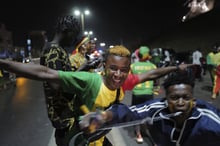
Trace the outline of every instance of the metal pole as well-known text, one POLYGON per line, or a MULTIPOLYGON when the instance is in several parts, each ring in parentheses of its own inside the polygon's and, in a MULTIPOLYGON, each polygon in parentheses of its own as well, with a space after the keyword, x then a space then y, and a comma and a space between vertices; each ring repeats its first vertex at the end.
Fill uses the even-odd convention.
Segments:
POLYGON ((85 14, 81 13, 81 22, 82 28, 82 32, 84 35, 84 29, 85 31, 84 26, 84 15, 85 14))

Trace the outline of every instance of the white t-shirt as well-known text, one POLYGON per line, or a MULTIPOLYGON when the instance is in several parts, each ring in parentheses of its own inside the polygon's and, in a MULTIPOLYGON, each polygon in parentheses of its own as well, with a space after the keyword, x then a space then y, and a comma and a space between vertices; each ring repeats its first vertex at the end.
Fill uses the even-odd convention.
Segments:
POLYGON ((170 56, 170 55, 169 51, 165 50, 164 53, 165 57, 164 61, 169 62, 171 61, 170 56))
POLYGON ((192 56, 193 62, 191 63, 201 65, 200 58, 202 57, 202 53, 199 51, 197 50, 193 52, 192 56))

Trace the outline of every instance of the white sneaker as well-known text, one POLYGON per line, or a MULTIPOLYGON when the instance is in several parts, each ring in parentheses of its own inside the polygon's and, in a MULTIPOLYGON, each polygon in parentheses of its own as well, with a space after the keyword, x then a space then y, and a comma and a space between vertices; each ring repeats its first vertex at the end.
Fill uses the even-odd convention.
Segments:
POLYGON ((143 139, 141 135, 137 136, 136 139, 137 143, 143 143, 143 139))
POLYGON ((213 93, 211 98, 214 99, 216 99, 216 95, 217 94, 213 93))

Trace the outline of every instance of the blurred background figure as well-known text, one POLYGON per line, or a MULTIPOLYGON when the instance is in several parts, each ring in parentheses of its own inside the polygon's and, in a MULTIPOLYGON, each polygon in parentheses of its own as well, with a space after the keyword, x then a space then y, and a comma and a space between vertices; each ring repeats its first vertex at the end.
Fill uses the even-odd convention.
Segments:
POLYGON ((79 71, 79 70, 83 71, 87 71, 94 72, 97 67, 98 69, 101 65, 102 59, 101 60, 101 55, 96 49, 96 42, 88 37, 87 36, 83 36, 78 42, 75 49, 72 54, 71 54, 69 58, 71 63, 72 70, 75 71, 79 71))
POLYGON ((151 50, 151 59, 150 59, 157 67, 161 67, 161 62, 163 57, 162 48, 155 48, 151 50))
MULTIPOLYGON (((146 46, 141 46, 140 48, 135 51, 135 56, 139 57, 138 58, 138 60, 131 64, 131 73, 134 74, 139 74, 150 71, 150 70, 155 69, 157 68, 155 64, 153 64, 150 60, 151 58, 150 53, 150 49, 146 46)), ((154 98, 154 87, 157 82, 158 81, 150 80, 152 81, 147 81, 143 83, 137 84, 132 91, 132 103, 130 104, 134 105, 142 103, 148 100, 150 100, 154 98)), ((136 125, 135 128, 136 139, 137 143, 143 143, 143 139, 140 128, 140 125, 136 125)))
POLYGON ((103 54, 98 50, 97 49, 97 43, 95 39, 94 38, 90 38, 90 47, 88 49, 86 54, 87 64, 89 64, 91 67, 90 71, 93 72, 101 72, 103 68, 102 67, 102 60, 103 60, 102 56, 103 54))
POLYGON ((220 46, 218 46, 217 49, 217 53, 215 54, 213 60, 214 58, 214 67, 215 65, 214 70, 214 82, 212 94, 212 99, 217 99, 215 98, 219 95, 220 85, 220 46))
POLYGON ((99 52, 97 50, 96 45, 97 45, 95 40, 92 38, 90 38, 90 43, 89 41, 90 45, 89 43, 90 46, 86 49, 88 49, 86 53, 86 56, 87 60, 91 60, 95 58, 100 56, 99 52))
POLYGON ((131 57, 132 61, 132 63, 138 62, 136 61, 139 61, 139 59, 137 55, 138 53, 137 54, 138 49, 137 49, 132 53, 131 57))
POLYGON ((214 56, 217 52, 218 45, 216 43, 212 48, 212 50, 208 53, 206 57, 207 65, 207 69, 209 73, 212 85, 211 86, 211 91, 213 89, 214 81, 214 74, 215 74, 214 70, 215 66, 214 61, 214 56))
POLYGON ((89 49, 90 45, 90 41, 89 37, 85 36, 83 36, 77 43, 76 47, 72 54, 71 54, 69 58, 71 63, 71 66, 73 71, 77 71, 81 65, 82 66, 85 62, 86 64, 87 59, 86 58, 86 54, 89 49))
POLYGON ((164 59, 165 65, 163 66, 167 66, 171 65, 171 57, 170 53, 168 49, 164 49, 164 59))
POLYGON ((199 80, 200 81, 202 81, 202 76, 201 75, 202 71, 202 67, 201 63, 200 58, 203 57, 202 52, 201 54, 200 48, 197 48, 192 54, 192 64, 195 64, 194 68, 195 70, 195 78, 199 80))
POLYGON ((202 69, 202 74, 203 76, 206 75, 207 67, 207 62, 205 57, 204 56, 200 58, 201 65, 202 69))

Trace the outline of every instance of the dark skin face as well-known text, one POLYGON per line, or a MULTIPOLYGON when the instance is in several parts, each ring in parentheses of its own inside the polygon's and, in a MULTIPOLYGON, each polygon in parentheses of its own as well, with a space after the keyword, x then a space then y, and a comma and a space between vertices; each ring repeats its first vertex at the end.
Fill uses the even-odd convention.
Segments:
POLYGON ((119 88, 123 84, 127 77, 130 69, 130 58, 126 57, 122 57, 113 55, 109 55, 105 63, 104 64, 104 72, 105 74, 103 78, 104 84, 111 90, 115 90, 119 88))
POLYGON ((87 53, 90 54, 91 54, 95 51, 96 45, 95 43, 89 42, 87 46, 87 53))
POLYGON ((168 87, 168 88, 166 92, 166 96, 168 101, 168 107, 170 112, 172 113, 180 111, 184 113, 180 116, 179 116, 176 118, 177 122, 179 125, 181 127, 184 121, 190 116, 192 109, 195 105, 195 99, 193 96, 193 91, 192 86, 191 86, 187 84, 178 84, 168 87))

